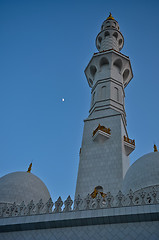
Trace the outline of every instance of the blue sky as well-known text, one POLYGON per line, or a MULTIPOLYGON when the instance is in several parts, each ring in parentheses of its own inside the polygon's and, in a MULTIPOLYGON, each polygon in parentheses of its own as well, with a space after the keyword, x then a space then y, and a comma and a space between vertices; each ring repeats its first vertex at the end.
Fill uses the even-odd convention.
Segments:
POLYGON ((125 90, 126 98, 125 98, 129 137, 136 140, 136 150, 131 155, 131 163, 144 154, 153 151, 153 143, 157 144, 159 149, 159 79, 158 75, 159 39, 159 1, 105 1, 101 0, 95 1, 51 1, 47 0, 43 1, 34 0, 20 1, 0 0, 0 115, 0 176, 16 171, 26 171, 31 161, 33 160, 32 172, 43 180, 47 186, 54 201, 61 195, 64 200, 69 194, 74 197, 79 158, 79 152, 83 131, 83 120, 87 118, 90 105, 90 89, 84 74, 84 70, 93 54, 98 51, 95 46, 95 39, 103 22, 111 11, 115 19, 119 22, 120 28, 125 40, 125 45, 121 52, 130 57, 134 77, 125 90), (64 103, 60 100, 64 98, 64 103))

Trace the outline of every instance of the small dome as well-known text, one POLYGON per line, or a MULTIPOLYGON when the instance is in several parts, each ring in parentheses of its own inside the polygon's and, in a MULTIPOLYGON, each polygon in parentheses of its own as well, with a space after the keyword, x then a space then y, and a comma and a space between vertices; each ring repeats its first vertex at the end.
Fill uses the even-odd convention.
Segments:
POLYGON ((131 189, 134 191, 136 191, 142 188, 158 185, 159 185, 159 152, 154 152, 145 155, 140 158, 131 165, 126 174, 123 183, 123 187, 122 191, 126 194, 131 189))
POLYGON ((0 178, 0 204, 5 203, 12 203, 16 202, 16 204, 20 204, 23 200, 27 205, 33 199, 34 203, 38 203, 40 199, 42 199, 44 203, 48 201, 50 197, 50 195, 46 186, 45 185, 38 177, 31 173, 25 172, 14 172, 6 175, 0 178))

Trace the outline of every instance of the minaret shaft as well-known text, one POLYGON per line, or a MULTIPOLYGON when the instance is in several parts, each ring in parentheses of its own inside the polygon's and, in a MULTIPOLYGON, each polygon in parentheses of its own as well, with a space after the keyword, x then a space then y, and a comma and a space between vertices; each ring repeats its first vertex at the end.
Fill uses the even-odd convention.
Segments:
POLYGON ((83 197, 92 192, 96 186, 101 186, 104 192, 106 193, 110 191, 115 194, 122 188, 122 184, 123 178, 129 166, 129 156, 128 156, 134 147, 129 146, 129 141, 126 148, 124 139, 128 140, 128 136, 126 128, 126 120, 125 105, 124 101, 125 95, 124 89, 132 78, 132 72, 129 58, 119 52, 123 45, 124 39, 122 35, 119 31, 119 24, 110 16, 103 24, 100 32, 97 37, 96 43, 99 53, 95 53, 86 68, 85 72, 89 85, 92 89, 91 94, 92 94, 90 110, 90 114, 84 122, 84 129, 81 149, 80 152, 80 158, 76 190, 76 197, 79 193, 83 197))

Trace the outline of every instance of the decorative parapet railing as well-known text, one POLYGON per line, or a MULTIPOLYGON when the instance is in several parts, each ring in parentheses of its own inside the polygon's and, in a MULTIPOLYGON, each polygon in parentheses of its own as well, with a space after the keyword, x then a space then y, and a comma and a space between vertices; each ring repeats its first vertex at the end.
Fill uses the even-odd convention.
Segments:
POLYGON ((44 204, 41 199, 36 205, 32 200, 27 206, 22 202, 19 206, 15 203, 11 204, 4 204, 0 208, 0 218, 6 217, 10 217, 23 216, 31 215, 44 214, 50 213, 51 214, 62 212, 66 212, 84 210, 91 210, 106 208, 124 207, 133 206, 138 206, 155 204, 159 204, 159 185, 154 187, 150 187, 139 190, 134 193, 131 189, 127 195, 124 195, 120 190, 117 195, 118 196, 113 197, 109 191, 104 198, 103 198, 99 192, 94 199, 93 199, 89 193, 83 200, 79 195, 74 201, 74 206, 73 201, 70 196, 63 202, 60 196, 54 204, 51 198, 44 204))
POLYGON ((93 131, 93 137, 95 135, 98 130, 99 130, 108 134, 111 134, 111 129, 109 128, 104 127, 106 126, 102 126, 99 124, 97 128, 93 131))
POLYGON ((125 151, 127 156, 135 150, 135 140, 133 140, 125 136, 124 137, 124 143, 125 151))
POLYGON ((133 140, 125 136, 124 137, 124 141, 135 146, 135 140, 133 140))

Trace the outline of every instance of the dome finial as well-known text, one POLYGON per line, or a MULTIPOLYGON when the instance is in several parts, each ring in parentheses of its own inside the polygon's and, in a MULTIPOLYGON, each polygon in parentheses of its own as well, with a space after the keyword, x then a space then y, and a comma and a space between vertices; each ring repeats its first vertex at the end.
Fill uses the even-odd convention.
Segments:
POLYGON ((32 168, 32 162, 31 162, 28 168, 27 172, 30 173, 32 168))
POLYGON ((112 15, 110 11, 109 17, 105 20, 114 20, 114 17, 113 19, 112 15))
POLYGON ((154 143, 154 152, 158 152, 157 147, 154 143))

